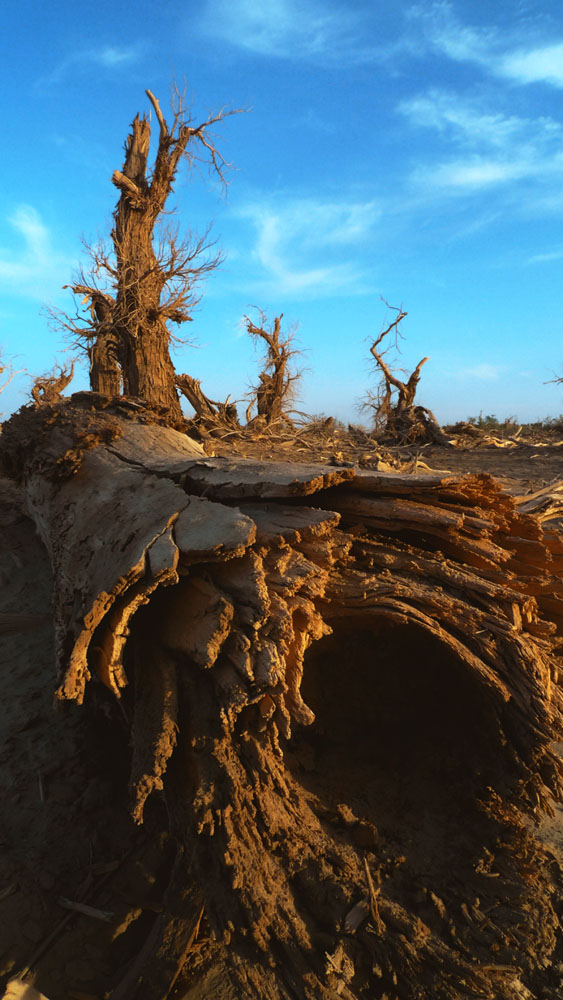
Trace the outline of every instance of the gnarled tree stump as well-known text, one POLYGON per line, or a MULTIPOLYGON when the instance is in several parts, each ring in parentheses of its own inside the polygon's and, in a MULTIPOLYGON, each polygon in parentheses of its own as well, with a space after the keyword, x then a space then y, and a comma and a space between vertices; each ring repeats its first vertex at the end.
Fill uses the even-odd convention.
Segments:
POLYGON ((486 476, 362 474, 348 468, 282 465, 205 457, 198 445, 169 428, 136 422, 115 406, 89 411, 86 395, 19 413, 1 435, 3 467, 25 484, 28 507, 52 558, 60 699, 81 702, 87 685, 104 683, 131 713, 131 809, 139 824, 149 795, 164 794, 170 827, 180 846, 164 913, 158 916, 140 957, 111 997, 168 997, 204 909, 225 963, 227 996, 251 998, 417 998, 534 997, 549 981, 548 967, 560 943, 553 876, 529 823, 562 793, 562 766, 551 745, 563 732, 558 666, 563 619, 561 542, 486 476))

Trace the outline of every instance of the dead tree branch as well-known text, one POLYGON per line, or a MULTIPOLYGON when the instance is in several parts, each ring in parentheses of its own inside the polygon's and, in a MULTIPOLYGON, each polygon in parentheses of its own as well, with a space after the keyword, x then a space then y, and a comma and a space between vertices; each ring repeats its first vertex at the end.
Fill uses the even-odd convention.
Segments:
POLYGON ((195 412, 197 425, 208 430, 226 428, 239 430, 240 426, 236 404, 230 401, 229 397, 223 402, 215 401, 206 396, 201 387, 201 381, 186 374, 176 375, 176 385, 188 401, 195 412))
POLYGON ((11 383, 16 376, 23 373, 25 369, 15 370, 11 370, 11 366, 3 365, 0 362, 0 376, 2 376, 5 372, 9 373, 7 378, 5 382, 0 385, 0 393, 4 391, 11 383))

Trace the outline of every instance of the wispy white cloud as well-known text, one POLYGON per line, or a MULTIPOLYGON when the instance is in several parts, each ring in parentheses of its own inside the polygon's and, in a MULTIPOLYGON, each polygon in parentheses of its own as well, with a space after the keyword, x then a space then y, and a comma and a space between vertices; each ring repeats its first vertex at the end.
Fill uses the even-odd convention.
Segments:
POLYGON ((491 29, 477 29, 461 23, 448 0, 436 0, 436 2, 415 4, 408 10, 408 17, 422 27, 427 45, 456 61, 485 62, 487 55, 495 47, 496 35, 491 29))
POLYGON ((479 363, 481 364, 459 370, 459 375, 476 379, 483 381, 496 381, 505 370, 504 366, 495 365, 487 363, 479 363))
POLYGON ((80 50, 72 53, 64 59, 49 73, 43 76, 37 81, 37 85, 47 86, 59 83, 70 71, 75 72, 78 68, 82 72, 93 67, 97 67, 111 71, 129 66, 138 61, 142 53, 142 47, 138 45, 123 47, 108 45, 101 46, 80 50))
POLYGON ((270 58, 317 61, 337 65, 392 62, 400 54, 425 55, 429 50, 441 53, 453 61, 479 64, 485 71, 523 84, 542 81, 563 87, 563 42, 529 42, 528 34, 516 18, 510 30, 464 24, 456 15, 453 4, 447 0, 413 4, 403 12, 410 24, 405 32, 396 34, 393 40, 381 37, 377 15, 371 16, 368 8, 347 4, 342 0, 274 0, 206 0, 198 26, 203 32, 248 52, 270 58))
POLYGON ((563 260, 563 246, 552 250, 536 254, 529 257, 527 263, 531 264, 546 263, 563 260))
POLYGON ((54 247, 51 235, 36 209, 29 205, 19 205, 7 220, 19 241, 20 245, 13 248, 0 247, 0 284, 5 291, 37 299, 41 301, 55 294, 63 283, 69 276, 75 262, 54 247))
POLYGON ((521 180, 560 177, 563 172, 562 140, 563 127, 553 119, 543 116, 533 119, 506 114, 490 108, 491 99, 469 99, 447 91, 432 89, 425 93, 400 102, 399 109, 411 126, 435 130, 450 155, 446 161, 418 166, 413 173, 414 179, 425 186, 465 192, 476 191, 521 180), (452 145, 460 150, 463 155, 451 156, 452 145))
POLYGON ((422 25, 427 43, 435 50, 458 62, 468 62, 481 66, 487 73, 508 79, 518 84, 544 83, 563 88, 563 41, 543 40, 539 37, 540 28, 537 24, 534 33, 537 38, 529 40, 524 29, 516 20, 509 31, 486 27, 476 28, 462 23, 455 14, 452 4, 444 0, 428 4, 417 4, 410 9, 410 16, 422 25))
MULTIPOLYGON (((488 203, 484 210, 476 212, 472 205, 470 214, 461 220, 458 219, 454 228, 445 233, 442 239, 443 246, 451 245, 475 236, 497 224, 506 217, 501 204, 492 207, 488 203)), ((445 280, 442 287, 446 287, 445 280)))
POLYGON ((454 188, 464 190, 487 188, 525 177, 530 175, 531 169, 529 164, 498 161, 476 158, 469 161, 454 161, 423 170, 418 172, 418 180, 425 180, 433 186, 440 188, 454 188))
POLYGON ((256 282, 273 289, 280 294, 311 297, 325 297, 344 292, 351 294, 368 291, 368 278, 365 267, 350 259, 350 251, 370 238, 381 213, 375 202, 339 202, 302 198, 290 200, 282 204, 260 201, 249 203, 237 212, 239 216, 250 221, 255 229, 255 240, 252 257, 256 265, 256 282), (340 259, 345 251, 346 261, 340 259))
POLYGON ((139 53, 136 47, 120 48, 113 46, 104 46, 99 49, 90 50, 88 54, 91 61, 100 65, 111 68, 123 65, 128 65, 137 60, 139 53))
POLYGON ((563 87, 563 42, 530 49, 520 49, 506 55, 501 61, 500 67, 502 74, 522 84, 541 82, 548 83, 558 87, 563 87))
POLYGON ((351 10, 347 5, 326 0, 307 0, 306 5, 300 0, 269 0, 259 3, 254 0, 207 0, 200 26, 202 31, 250 53, 270 58, 317 61, 334 65, 363 63, 383 55, 385 50, 365 41, 370 34, 365 27, 364 16, 357 10, 351 10))
MULTIPOLYGON (((476 101, 471 101, 452 92, 433 88, 423 94, 404 100, 399 105, 399 111, 414 126, 432 128, 458 142, 475 146, 485 144, 493 148, 500 148, 513 141, 515 137, 521 138, 537 128, 536 123, 513 115, 507 115, 479 107, 476 101)), ((559 124, 548 119, 540 119, 542 129, 561 132, 559 124)))

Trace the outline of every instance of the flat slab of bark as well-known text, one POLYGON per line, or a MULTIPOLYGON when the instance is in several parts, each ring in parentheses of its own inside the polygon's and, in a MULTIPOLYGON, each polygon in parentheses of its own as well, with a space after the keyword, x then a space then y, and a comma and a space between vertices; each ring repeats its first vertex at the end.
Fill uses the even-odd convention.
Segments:
POLYGON ((323 536, 331 532, 339 523, 340 515, 335 512, 306 507, 289 506, 279 503, 275 504, 239 503, 238 508, 256 524, 256 543, 268 546, 285 542, 292 543, 323 536))
POLYGON ((141 466, 147 471, 164 472, 171 477, 180 472, 195 459, 205 458, 204 449, 199 443, 174 429, 148 424, 140 424, 121 419, 119 422, 120 434, 112 446, 113 453, 126 462, 141 466))
POLYGON ((189 492, 204 495, 217 501, 233 499, 253 498, 274 499, 309 495, 354 478, 352 469, 317 465, 296 466, 289 463, 267 463, 246 459, 232 460, 224 458, 213 458, 194 464, 186 470, 182 478, 183 487, 189 492))

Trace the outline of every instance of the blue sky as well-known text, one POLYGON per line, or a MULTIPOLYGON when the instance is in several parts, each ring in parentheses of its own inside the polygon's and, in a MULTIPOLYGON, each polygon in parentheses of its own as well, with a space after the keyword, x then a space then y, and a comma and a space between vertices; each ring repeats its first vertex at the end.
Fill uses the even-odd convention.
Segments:
MULTIPOLYGON (((531 420, 563 412, 563 386, 544 384, 563 369, 563 6, 555 1, 460 0, 418 3, 358 0, 209 0, 150 3, 23 0, 2 5, 0 28, 4 44, 0 74, 3 103, 3 154, 0 164, 0 346, 2 357, 32 375, 43 373, 72 354, 62 335, 50 329, 41 304, 72 307, 69 293, 61 290, 81 260, 81 242, 108 234, 117 193, 109 177, 121 165, 128 126, 137 111, 150 111, 144 90, 150 87, 167 109, 172 77, 185 81, 196 119, 224 105, 249 109, 225 121, 218 130, 219 147, 233 165, 227 197, 207 174, 181 175, 172 198, 182 228, 202 232, 210 221, 226 262, 209 279, 188 333, 195 345, 174 353, 176 367, 199 378, 211 398, 242 398, 255 371, 256 359, 240 320, 255 305, 296 325, 306 371, 299 405, 305 410, 358 421, 357 403, 373 380, 369 362, 369 344, 390 315, 380 297, 408 311, 399 365, 411 369, 426 354, 419 400, 433 409, 441 423, 485 412, 531 420)), ((31 381, 23 373, 1 395, 4 416, 24 401, 31 381)), ((83 363, 73 387, 85 388, 88 373, 83 363)))

